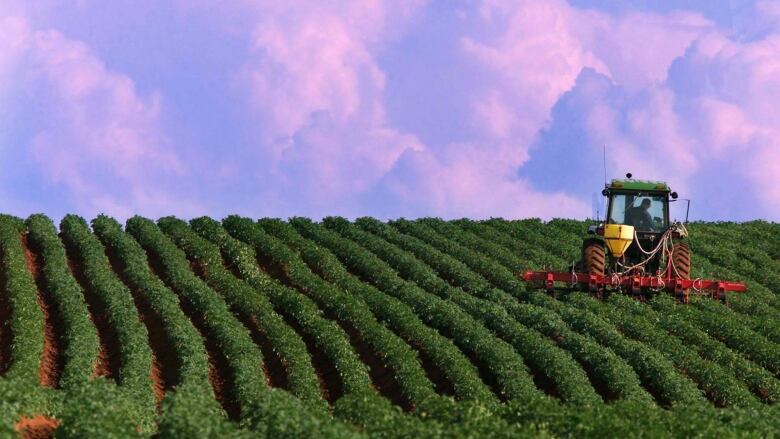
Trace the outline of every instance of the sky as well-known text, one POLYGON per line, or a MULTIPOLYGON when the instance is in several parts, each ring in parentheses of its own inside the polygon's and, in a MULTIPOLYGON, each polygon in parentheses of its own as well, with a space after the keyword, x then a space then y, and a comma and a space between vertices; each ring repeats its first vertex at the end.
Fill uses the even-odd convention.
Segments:
MULTIPOLYGON (((337 0, 237 1, 189 0, 1 0, 0 5, 0 211, 21 216, 40 211, 57 218, 69 212, 91 218, 102 212, 122 219, 137 214, 150 217, 242 214, 253 217, 330 216, 481 218, 587 218, 603 212, 604 167, 610 180, 631 172, 635 178, 666 181, 682 198, 691 200, 691 220, 780 220, 780 0, 337 0)), ((683 218, 682 203, 676 203, 673 216, 683 218)))

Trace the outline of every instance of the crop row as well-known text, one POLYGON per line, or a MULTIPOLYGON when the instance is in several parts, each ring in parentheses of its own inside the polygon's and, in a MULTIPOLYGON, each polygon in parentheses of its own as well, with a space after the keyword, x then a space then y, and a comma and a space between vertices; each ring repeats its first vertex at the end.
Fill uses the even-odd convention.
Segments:
MULTIPOLYGON (((423 401, 426 409, 450 414, 448 421, 463 421, 450 424, 429 420, 425 422, 401 415, 390 408, 388 401, 381 398, 369 389, 362 374, 358 375, 358 379, 350 378, 350 374, 357 374, 354 370, 345 369, 342 375, 345 385, 345 394, 336 403, 334 410, 340 418, 362 425, 369 433, 394 437, 405 437, 422 434, 429 435, 448 434, 446 435, 477 434, 480 430, 493 435, 498 433, 517 434, 523 431, 509 425, 498 417, 481 415, 481 422, 476 423, 460 410, 455 409, 451 401, 427 399, 423 401)), ((195 230, 218 243, 228 259, 246 279, 267 291, 273 289, 278 290, 273 294, 281 298, 304 297, 272 280, 258 269, 253 249, 231 237, 218 225, 206 219, 198 219, 193 222, 195 230)), ((337 348, 341 343, 326 344, 334 340, 324 332, 319 332, 324 350, 337 348)), ((235 217, 233 226, 240 230, 242 221, 235 217)), ((334 358, 334 363, 343 365, 344 359, 334 358)), ((309 325, 304 318, 300 325, 309 325)), ((315 315, 309 315, 306 319, 315 319, 315 315)), ((421 415, 431 417, 431 414, 422 413, 421 415)), ((239 235, 238 230, 233 231, 239 235)), ((331 306, 340 302, 336 301, 331 306)))
POLYGON ((458 349, 452 342, 424 323, 407 304, 378 290, 373 286, 362 281, 347 271, 340 261, 328 250, 302 237, 290 224, 275 220, 262 220, 261 224, 267 232, 275 236, 297 251, 309 266, 326 280, 363 300, 375 316, 430 360, 433 366, 438 367, 443 377, 437 380, 437 391, 445 393, 448 382, 452 387, 452 391, 456 397, 463 400, 493 402, 495 398, 487 386, 480 380, 477 369, 458 349))
MULTIPOLYGON (((544 334, 568 352, 589 371, 600 384, 607 387, 604 397, 610 399, 618 397, 648 401, 650 397, 642 388, 636 375, 630 367, 610 350, 603 347, 590 337, 574 332, 552 311, 526 303, 522 303, 509 293, 493 286, 485 278, 474 272, 465 264, 451 255, 413 237, 394 232, 384 226, 382 236, 410 251, 435 270, 438 274, 452 283, 477 296, 501 306, 512 318, 544 334)), ((456 244, 437 236, 432 231, 420 230, 418 236, 425 237, 428 242, 435 242, 441 250, 451 250, 455 254, 466 251, 456 244)), ((499 254, 501 249, 484 240, 481 245, 490 255, 499 254)), ((465 233, 457 229, 447 230, 447 235, 456 240, 465 233)), ((566 367, 552 369, 548 374, 567 373, 566 367)), ((494 268, 484 260, 481 264, 489 269, 494 268)), ((379 226, 375 223, 373 227, 375 231, 379 226)), ((481 256, 472 252, 477 259, 481 256)))
MULTIPOLYGON (((565 401, 576 404, 590 404, 600 400, 581 366, 565 351, 556 346, 547 336, 524 326, 514 319, 500 305, 469 295, 461 289, 452 287, 421 261, 437 265, 443 261, 447 261, 448 255, 443 254, 412 237, 403 235, 386 225, 371 219, 360 219, 356 224, 385 239, 387 244, 375 239, 376 245, 371 248, 383 248, 382 256, 387 255, 387 261, 411 280, 434 294, 458 304, 472 316, 500 335, 513 346, 533 369, 549 378, 565 401), (393 248, 392 243, 412 253, 406 254, 393 248), (412 255, 416 255, 420 260, 415 259, 412 255)), ((455 275, 454 271, 446 270, 447 274, 455 275)))
POLYGON ((26 222, 29 242, 38 252, 42 263, 41 276, 46 289, 54 305, 55 311, 62 321, 63 353, 63 366, 59 381, 59 387, 68 388, 89 382, 94 374, 99 352, 99 343, 97 331, 92 321, 81 288, 69 271, 67 257, 62 241, 58 238, 56 228, 49 218, 42 215, 32 215, 26 222))
MULTIPOLYGON (((259 430, 272 435, 277 434, 280 427, 310 428, 312 421, 321 428, 325 418, 306 410, 305 406, 285 392, 268 389, 262 377, 262 352, 252 341, 248 331, 232 313, 223 299, 194 274, 184 252, 179 249, 152 221, 134 216, 127 222, 127 229, 159 264, 160 274, 171 286, 201 322, 205 338, 213 338, 225 360, 233 381, 232 389, 226 389, 239 405, 241 425, 253 430, 259 430), (289 418, 283 423, 278 422, 285 412, 290 410, 299 415, 305 423, 292 422, 289 418)), ((338 431, 339 424, 334 424, 333 430, 338 431)))
POLYGON ((91 234, 85 221, 79 217, 68 215, 62 220, 60 228, 63 240, 67 247, 72 247, 75 253, 82 262, 84 275, 89 286, 99 300, 116 337, 112 342, 117 344, 121 359, 118 381, 139 403, 139 416, 143 423, 148 425, 152 423, 155 415, 155 403, 150 374, 152 363, 152 352, 148 342, 148 332, 140 320, 130 291, 119 279, 112 270, 103 248, 95 236, 91 234))
MULTIPOLYGON (((382 291, 393 295, 410 305, 427 324, 450 336, 461 349, 472 354, 483 364, 491 379, 496 379, 498 394, 510 399, 520 398, 526 400, 539 397, 540 393, 527 370, 522 367, 523 361, 510 345, 490 333, 485 327, 454 304, 439 297, 427 292, 415 283, 403 279, 385 262, 362 246, 370 246, 373 240, 371 235, 353 228, 344 223, 343 236, 325 232, 322 226, 316 225, 305 220, 297 218, 292 220, 293 225, 304 234, 332 250, 349 268, 369 281, 382 291), (345 240, 344 236, 351 238, 356 241, 345 240)), ((330 227, 337 227, 332 221, 330 227)), ((375 246, 371 250, 378 251, 375 246)))
POLYGON ((677 368, 683 371, 689 377, 698 383, 699 387, 708 395, 709 399, 719 406, 729 406, 733 405, 746 406, 753 404, 757 401, 744 384, 738 381, 731 373, 715 363, 700 357, 696 351, 685 346, 680 340, 641 316, 634 314, 617 304, 623 301, 632 299, 615 295, 611 303, 605 303, 588 297, 581 293, 576 293, 566 296, 566 302, 582 309, 586 309, 597 315, 603 316, 616 325, 622 333, 655 349, 671 360, 677 368))
MULTIPOLYGON (((235 276, 224 266, 218 247, 214 244, 197 235, 183 221, 172 218, 164 218, 159 221, 160 227, 190 258, 203 266, 203 275, 208 285, 218 292, 233 310, 245 318, 253 318, 272 344, 273 348, 279 355, 283 365, 287 390, 315 408, 324 409, 327 403, 322 397, 318 380, 304 341, 283 319, 273 308, 266 295, 235 276)), ((218 223, 203 218, 194 221, 203 230, 212 230, 211 226, 219 227, 218 223)))
POLYGON ((361 340, 368 344, 373 355, 381 353, 381 361, 398 382, 401 392, 410 404, 416 405, 435 395, 432 382, 427 378, 414 350, 404 341, 378 322, 365 303, 325 281, 310 270, 303 260, 280 241, 264 232, 262 228, 250 220, 233 216, 225 219, 223 223, 228 231, 235 237, 253 246, 257 252, 274 264, 282 268, 286 281, 310 298, 329 316, 333 317, 359 336, 361 340))
POLYGON ((3 264, 4 291, 8 296, 8 305, 10 309, 10 322, 6 328, 11 331, 12 340, 7 367, 3 377, 27 383, 32 386, 38 385, 38 368, 44 344, 44 316, 37 302, 38 293, 34 278, 27 267, 20 235, 24 228, 23 223, 11 217, 3 216, 0 219, 0 248, 3 264))

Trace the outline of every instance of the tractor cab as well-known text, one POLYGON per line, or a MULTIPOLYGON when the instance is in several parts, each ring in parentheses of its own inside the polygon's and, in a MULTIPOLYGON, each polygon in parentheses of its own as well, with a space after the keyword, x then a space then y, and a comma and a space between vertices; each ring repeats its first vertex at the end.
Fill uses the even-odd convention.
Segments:
MULTIPOLYGON (((666 182, 638 180, 631 178, 631 174, 627 174, 625 179, 615 179, 603 189, 602 194, 608 199, 606 220, 600 225, 589 229, 589 233, 604 237, 607 244, 615 257, 620 256, 626 265, 631 265, 644 259, 647 252, 654 248, 671 227, 669 207, 670 201, 677 198, 677 194, 671 191, 666 182), (613 236, 615 233, 627 233, 626 237, 613 236), (620 231, 619 225, 629 230, 620 231)), ((645 270, 653 272, 661 268, 664 261, 655 259, 641 267, 645 270)))
POLYGON ((626 179, 628 180, 614 180, 604 189, 603 194, 608 197, 608 204, 606 224, 619 224, 633 226, 638 235, 657 234, 663 234, 669 227, 669 200, 671 192, 666 183, 626 179))

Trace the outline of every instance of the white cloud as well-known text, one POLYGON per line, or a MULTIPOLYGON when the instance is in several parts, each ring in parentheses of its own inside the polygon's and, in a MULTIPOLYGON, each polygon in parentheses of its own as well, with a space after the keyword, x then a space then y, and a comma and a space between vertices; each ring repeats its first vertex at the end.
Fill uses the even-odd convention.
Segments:
POLYGON ((112 71, 83 43, 69 39, 56 30, 34 30, 26 18, 6 17, 0 23, 14 36, 0 45, 0 76, 23 93, 24 101, 18 100, 15 105, 40 108, 35 113, 30 110, 29 123, 34 132, 29 144, 28 155, 38 167, 46 183, 68 189, 73 207, 81 212, 93 214, 103 211, 125 217, 135 212, 155 214, 173 210, 188 211, 195 207, 182 196, 167 196, 164 182, 171 177, 180 177, 186 173, 186 168, 165 137, 159 120, 161 104, 159 95, 140 97, 131 79, 125 75, 112 71), (154 191, 169 199, 170 203, 150 203, 147 194, 154 191), (4 75, 13 70, 13 78, 4 75))

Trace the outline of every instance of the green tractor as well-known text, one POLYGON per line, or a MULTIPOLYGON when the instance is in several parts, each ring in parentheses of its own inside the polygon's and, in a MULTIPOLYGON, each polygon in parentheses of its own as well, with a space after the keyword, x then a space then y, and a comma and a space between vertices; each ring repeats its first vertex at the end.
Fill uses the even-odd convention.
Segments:
POLYGON ((687 239, 688 235, 686 227, 689 207, 688 202, 685 223, 670 222, 669 204, 677 201, 678 196, 665 182, 634 180, 628 173, 625 179, 617 179, 606 185, 602 193, 608 200, 606 218, 602 223, 590 226, 582 247, 582 258, 566 272, 553 272, 531 271, 525 273, 522 278, 527 281, 543 281, 548 292, 554 290, 555 282, 566 283, 571 287, 585 289, 600 296, 609 291, 619 291, 642 297, 657 291, 667 291, 675 295, 681 302, 687 302, 691 293, 708 294, 725 302, 727 291, 742 292, 747 290, 744 284, 734 282, 691 279, 691 252, 687 239))

